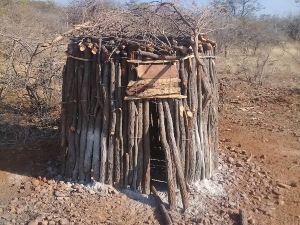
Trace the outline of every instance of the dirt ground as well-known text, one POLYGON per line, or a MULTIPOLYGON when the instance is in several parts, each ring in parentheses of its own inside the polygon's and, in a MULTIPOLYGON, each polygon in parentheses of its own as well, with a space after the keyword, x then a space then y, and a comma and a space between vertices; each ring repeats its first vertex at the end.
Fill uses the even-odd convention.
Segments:
MULTIPOLYGON (((197 192, 193 196, 198 202, 192 204, 196 208, 205 201, 203 212, 197 211, 184 215, 175 212, 171 213, 174 224, 238 224, 238 214, 240 209, 244 209, 247 213, 249 224, 276 225, 300 225, 300 89, 281 86, 273 87, 266 85, 260 86, 251 84, 236 77, 221 77, 221 107, 219 131, 220 135, 220 166, 216 176, 206 188, 211 191, 205 193, 205 197, 197 198, 197 192), (227 193, 219 198, 212 195, 212 185, 218 185, 227 193)), ((120 192, 110 187, 102 186, 98 188, 90 187, 58 181, 59 167, 57 157, 59 153, 59 144, 57 139, 49 139, 28 144, 0 145, 0 224, 104 224, 164 224, 160 214, 156 209, 154 200, 143 196, 134 197, 133 193, 120 192)))

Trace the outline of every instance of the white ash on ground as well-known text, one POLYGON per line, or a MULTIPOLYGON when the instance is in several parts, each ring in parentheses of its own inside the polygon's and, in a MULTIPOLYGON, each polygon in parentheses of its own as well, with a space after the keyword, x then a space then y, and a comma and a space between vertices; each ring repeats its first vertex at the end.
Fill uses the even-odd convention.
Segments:
MULTIPOLYGON (((161 217, 157 211, 155 197, 145 195, 129 190, 118 190, 111 186, 96 182, 86 185, 60 181, 45 178, 22 182, 19 189, 23 196, 14 198, 7 207, 1 208, 0 213, 0 224, 27 224, 31 225, 38 224, 58 225, 67 224, 161 224, 161 217)), ((288 186, 274 181, 263 165, 265 157, 253 158, 240 148, 242 146, 230 146, 230 140, 222 140, 223 149, 220 153, 219 168, 210 180, 205 180, 197 183, 190 187, 190 207, 183 214, 179 190, 177 194, 178 210, 170 212, 174 224, 234 224, 238 219, 237 215, 240 209, 245 209, 248 215, 250 224, 260 224, 252 219, 254 214, 260 214, 271 217, 276 205, 283 204, 282 193, 288 190, 288 186)), ((167 203, 167 192, 159 192, 161 198, 167 203)))
POLYGON ((159 224, 156 218, 155 208, 132 200, 112 187, 107 185, 99 185, 87 186, 80 184, 74 184, 62 181, 48 180, 35 180, 23 184, 20 188, 25 190, 28 194, 26 196, 13 199, 8 206, 4 208, 0 216, 0 224, 27 224, 31 225, 46 224, 60 225, 67 224, 121 224, 159 224), (136 214, 143 215, 137 222, 136 214))
MULTIPOLYGON (((249 155, 238 147, 234 147, 226 146, 226 150, 221 150, 220 157, 220 161, 218 170, 211 179, 199 182, 190 187, 190 196, 189 201, 190 205, 184 214, 177 213, 183 210, 179 189, 177 192, 177 212, 171 212, 171 217, 175 224, 235 224, 239 218, 238 214, 240 209, 245 209, 248 215, 249 224, 260 224, 252 219, 254 214, 261 214, 271 217, 276 205, 281 204, 281 189, 272 178, 269 173, 262 165, 263 157, 253 160, 251 155, 249 155)), ((167 194, 164 192, 160 192, 159 195, 164 202, 167 202, 167 194)))

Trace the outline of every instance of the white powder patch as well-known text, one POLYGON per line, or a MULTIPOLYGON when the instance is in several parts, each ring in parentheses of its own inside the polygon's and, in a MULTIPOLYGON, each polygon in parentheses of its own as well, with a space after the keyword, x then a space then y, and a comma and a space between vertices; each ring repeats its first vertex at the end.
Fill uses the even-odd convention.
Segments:
POLYGON ((201 181, 196 182, 193 186, 193 191, 197 192, 195 193, 204 194, 213 197, 222 197, 226 196, 226 192, 223 187, 220 183, 213 180, 210 180, 206 179, 201 181))

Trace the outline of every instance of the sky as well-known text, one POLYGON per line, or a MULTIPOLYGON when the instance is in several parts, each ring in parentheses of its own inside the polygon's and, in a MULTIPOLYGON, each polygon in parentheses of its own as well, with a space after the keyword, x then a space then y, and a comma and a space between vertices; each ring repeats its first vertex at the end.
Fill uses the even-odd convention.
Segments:
MULTIPOLYGON (((260 4, 265 8, 260 11, 260 15, 261 14, 278 15, 281 16, 294 15, 300 13, 300 4, 296 5, 295 0, 257 0, 261 3, 260 4)), ((55 0, 57 3, 64 4, 64 5, 69 3, 72 0, 55 0)), ((206 4, 211 0, 199 0, 196 2, 199 2, 201 4, 206 4)))

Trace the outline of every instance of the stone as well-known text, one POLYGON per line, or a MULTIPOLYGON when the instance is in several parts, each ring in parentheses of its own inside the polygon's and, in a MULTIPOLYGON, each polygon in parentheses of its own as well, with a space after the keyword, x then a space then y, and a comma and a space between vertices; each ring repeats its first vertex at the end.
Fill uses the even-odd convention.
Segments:
POLYGON ((57 197, 66 197, 66 194, 56 190, 55 192, 54 190, 54 196, 57 197))
POLYGON ((48 225, 55 225, 55 221, 51 221, 53 220, 49 221, 48 220, 48 225))
POLYGON ((238 167, 243 167, 243 163, 239 162, 237 162, 236 165, 238 167))
POLYGON ((235 160, 234 159, 233 157, 228 157, 227 162, 228 162, 232 164, 233 164, 235 160))
POLYGON ((278 200, 277 203, 279 205, 284 205, 286 203, 282 200, 278 200))
POLYGON ((61 218, 59 221, 59 225, 69 225, 69 220, 64 218, 61 218))
POLYGON ((255 224, 255 220, 252 218, 251 217, 248 221, 248 223, 254 225, 255 224))
POLYGON ((265 159, 267 157, 265 155, 261 155, 260 158, 261 159, 265 159))
POLYGON ((43 220, 41 223, 41 225, 48 225, 49 224, 47 220, 43 220))
POLYGON ((276 190, 271 191, 276 195, 278 195, 278 196, 282 194, 278 191, 276 190))
POLYGON ((94 195, 95 193, 95 191, 91 190, 89 190, 89 194, 94 195))
POLYGON ((33 220, 31 221, 26 225, 39 225, 39 221, 35 220, 33 220))
POLYGON ((291 187, 292 186, 282 183, 279 182, 277 183, 278 187, 279 187, 287 189, 290 189, 291 187))
POLYGON ((38 186, 40 183, 41 182, 37 179, 33 179, 35 180, 31 180, 33 181, 31 182, 34 187, 38 186))

